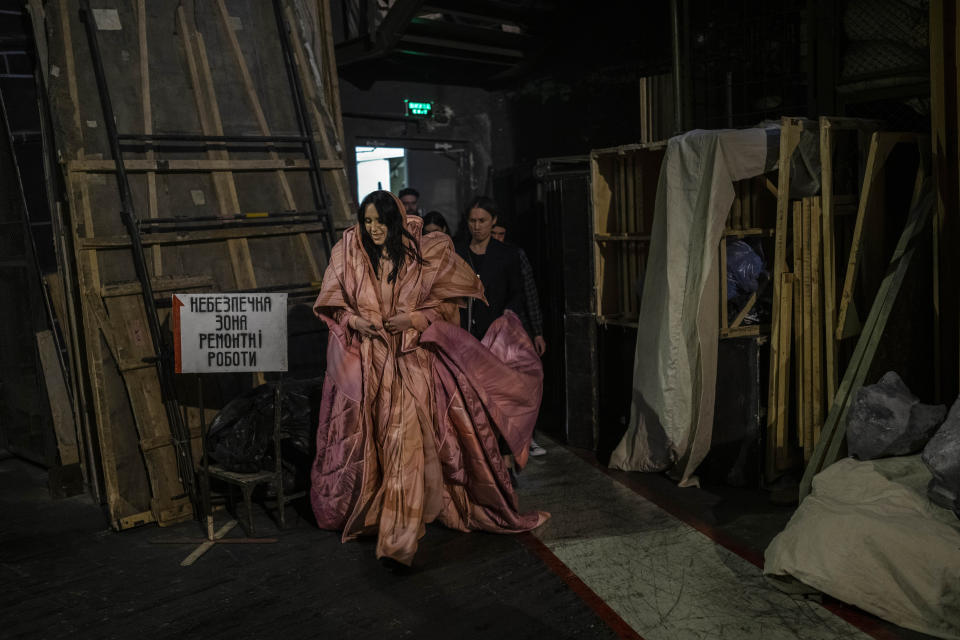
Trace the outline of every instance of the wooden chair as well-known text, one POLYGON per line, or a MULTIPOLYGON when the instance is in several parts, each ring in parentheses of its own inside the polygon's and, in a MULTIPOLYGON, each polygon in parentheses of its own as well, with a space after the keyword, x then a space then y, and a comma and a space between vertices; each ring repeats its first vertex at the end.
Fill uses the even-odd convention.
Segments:
POLYGON ((230 508, 235 518, 239 520, 233 498, 233 486, 240 487, 245 508, 246 521, 242 524, 248 536, 255 537, 255 527, 252 508, 252 498, 254 490, 261 484, 272 482, 276 489, 276 500, 277 520, 281 529, 286 528, 285 511, 286 504, 306 495, 306 491, 300 491, 286 496, 283 484, 283 473, 280 432, 282 403, 282 381, 279 381, 274 390, 274 409, 273 436, 275 465, 273 469, 249 473, 230 471, 219 465, 209 465, 206 447, 206 423, 202 429, 203 453, 203 465, 201 471, 204 480, 203 485, 206 514, 210 515, 210 480, 214 479, 230 485, 228 496, 230 508))

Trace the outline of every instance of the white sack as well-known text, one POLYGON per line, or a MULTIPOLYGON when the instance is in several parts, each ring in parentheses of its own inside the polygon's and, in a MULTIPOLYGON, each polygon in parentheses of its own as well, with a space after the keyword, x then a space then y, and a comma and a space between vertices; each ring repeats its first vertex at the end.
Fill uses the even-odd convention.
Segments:
POLYGON ((787 526, 771 543, 765 553, 764 574, 789 575, 814 588, 903 627, 943 638, 960 639, 960 522, 953 513, 930 502, 925 493, 931 474, 918 455, 863 461, 845 458, 813 477, 812 492, 803 501, 787 526))

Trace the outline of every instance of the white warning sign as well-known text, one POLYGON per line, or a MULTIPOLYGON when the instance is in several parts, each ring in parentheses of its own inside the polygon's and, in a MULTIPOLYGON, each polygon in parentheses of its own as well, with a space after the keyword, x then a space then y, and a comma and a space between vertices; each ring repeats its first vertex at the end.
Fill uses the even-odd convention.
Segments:
POLYGON ((287 293, 249 293, 227 294, 173 294, 172 326, 175 346, 175 369, 177 373, 231 372, 287 372, 287 293))

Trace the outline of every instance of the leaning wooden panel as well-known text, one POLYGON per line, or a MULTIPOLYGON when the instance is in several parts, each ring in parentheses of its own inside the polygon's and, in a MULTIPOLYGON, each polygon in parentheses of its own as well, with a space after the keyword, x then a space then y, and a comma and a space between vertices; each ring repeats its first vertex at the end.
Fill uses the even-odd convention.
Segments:
MULTIPOLYGON (((69 216, 78 272, 76 286, 82 304, 88 384, 95 394, 94 410, 111 521, 118 529, 154 519, 176 520, 176 484, 163 457, 168 434, 149 434, 140 427, 155 421, 159 391, 154 372, 119 357, 126 339, 111 318, 119 314, 115 295, 104 304, 99 292, 131 279, 136 272, 124 243, 116 178, 86 34, 78 19, 78 0, 52 0, 46 6, 50 69, 47 76, 57 148, 67 165, 70 196, 69 216)), ((212 3, 199 3, 179 15, 178 29, 170 30, 178 12, 164 3, 106 0, 97 3, 96 30, 118 130, 132 135, 189 134, 248 135, 260 128, 276 135, 300 136, 272 4, 251 0, 228 2, 229 15, 212 3), (237 82, 237 52, 231 40, 237 41, 254 87, 237 82), (235 105, 261 103, 262 117, 235 105)), ((216 290, 256 287, 262 280, 278 286, 315 282, 325 265, 322 226, 304 222, 295 234, 233 224, 216 241, 196 242, 178 219, 256 211, 285 211, 297 206, 316 209, 302 145, 227 151, 214 143, 179 147, 133 140, 124 144, 124 164, 138 173, 129 175, 133 213, 142 221, 169 219, 172 223, 145 229, 146 246, 165 248, 148 255, 147 272, 186 276, 210 273, 216 290), (245 171, 241 189, 231 171, 245 171)), ((322 181, 331 170, 343 179, 341 123, 330 115, 332 106, 320 104, 336 83, 328 63, 307 72, 320 51, 332 51, 316 7, 309 7, 310 20, 301 20, 302 0, 283 0, 287 26, 296 21, 295 39, 311 43, 294 54, 306 95, 318 97, 309 107, 326 126, 312 131, 323 153, 314 158, 322 181)), ((326 202, 335 217, 353 217, 344 189, 326 202)), ((149 339, 147 324, 134 318, 128 325, 149 339)))

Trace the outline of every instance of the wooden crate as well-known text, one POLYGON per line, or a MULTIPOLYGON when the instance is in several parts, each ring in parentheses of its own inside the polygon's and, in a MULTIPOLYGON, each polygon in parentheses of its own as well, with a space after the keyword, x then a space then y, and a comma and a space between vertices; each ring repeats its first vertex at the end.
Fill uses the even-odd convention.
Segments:
POLYGON ((591 151, 590 157, 591 170, 595 273, 595 308, 598 323, 636 326, 639 311, 641 290, 649 248, 660 168, 666 147, 666 141, 647 144, 636 144, 591 151))

